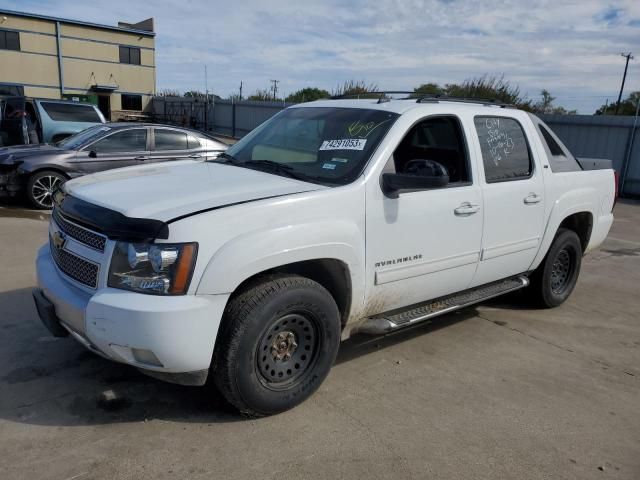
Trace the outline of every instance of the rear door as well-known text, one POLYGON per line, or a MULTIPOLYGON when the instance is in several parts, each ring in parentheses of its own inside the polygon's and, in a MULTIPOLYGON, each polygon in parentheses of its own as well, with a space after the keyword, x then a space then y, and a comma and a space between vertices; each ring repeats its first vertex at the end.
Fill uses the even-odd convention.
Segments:
POLYGON ((85 174, 111 169, 141 164, 148 160, 149 156, 148 143, 148 128, 144 127, 135 127, 137 128, 118 129, 113 133, 95 142, 78 152, 74 165, 75 169, 78 173, 85 174))
POLYGON ((0 125, 0 133, 4 146, 15 145, 22 145, 28 143, 28 130, 26 118, 26 103, 24 97, 16 97, 7 99, 3 109, 2 119, 0 125))
POLYGON ((484 220, 481 258, 472 286, 480 285, 527 271, 534 259, 541 241, 544 218, 544 187, 543 176, 527 138, 531 124, 524 119, 505 116, 482 115, 474 117, 475 134, 474 141, 479 154, 484 204, 484 220))
POLYGON ((199 141, 193 136, 184 130, 168 128, 153 128, 154 134, 154 140, 150 156, 150 161, 155 162, 159 162, 189 159, 199 159, 204 158, 199 141))

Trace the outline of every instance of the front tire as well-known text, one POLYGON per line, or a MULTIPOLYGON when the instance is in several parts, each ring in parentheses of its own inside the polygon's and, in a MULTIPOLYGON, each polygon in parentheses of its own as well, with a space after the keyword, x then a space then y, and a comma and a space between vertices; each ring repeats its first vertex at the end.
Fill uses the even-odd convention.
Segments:
POLYGON ((53 192, 68 180, 64 175, 58 172, 50 170, 45 170, 34 173, 30 176, 27 182, 27 186, 26 195, 31 205, 35 208, 45 210, 53 208, 53 192))
POLYGON ((232 299, 227 307, 214 353, 212 367, 214 382, 225 398, 243 414, 256 417, 274 414, 293 408, 312 395, 326 377, 336 358, 341 334, 340 314, 335 301, 327 290, 315 281, 295 275, 268 276, 253 284, 232 299))
POLYGON ((531 280, 531 289, 535 300, 547 308, 551 308, 561 305, 571 294, 576 284, 580 271, 583 252, 579 237, 574 231, 562 228, 558 232, 543 262, 533 274, 531 280))

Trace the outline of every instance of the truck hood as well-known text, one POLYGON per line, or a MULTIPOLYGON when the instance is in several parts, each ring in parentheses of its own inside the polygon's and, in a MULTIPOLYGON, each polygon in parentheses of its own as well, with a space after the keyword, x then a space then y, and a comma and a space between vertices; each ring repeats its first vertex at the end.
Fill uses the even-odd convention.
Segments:
POLYGON ((39 144, 35 145, 23 145, 0 148, 0 164, 10 164, 36 156, 63 153, 67 153, 67 151, 48 144, 39 144))
POLYGON ((202 211, 273 197, 322 189, 327 187, 250 169, 212 162, 201 162, 188 160, 159 164, 125 168, 92 174, 69 181, 65 185, 65 189, 68 194, 80 200, 118 212, 129 218, 155 219, 165 222, 202 211))

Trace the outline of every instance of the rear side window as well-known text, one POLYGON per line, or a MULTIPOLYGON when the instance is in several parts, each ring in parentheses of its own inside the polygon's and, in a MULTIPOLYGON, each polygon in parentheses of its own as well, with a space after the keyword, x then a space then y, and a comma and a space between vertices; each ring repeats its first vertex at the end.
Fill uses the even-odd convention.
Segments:
POLYGON ((147 137, 147 129, 143 128, 134 129, 117 132, 95 143, 88 148, 98 153, 136 152, 146 151, 147 137))
POLYGON ((174 130, 162 129, 155 129, 155 150, 159 151, 172 150, 184 150, 188 149, 187 133, 174 130))
POLYGON ((542 125, 538 125, 542 137, 544 141, 547 145, 551 155, 556 156, 565 156, 564 152, 548 130, 542 125))
POLYGON ((532 161, 525 134, 519 122, 511 118, 488 116, 476 116, 474 120, 481 148, 485 175, 487 183, 525 179, 531 176, 533 168, 532 161))
POLYGON ((80 122, 102 123, 102 122, 98 114, 94 108, 88 105, 42 102, 41 103, 42 107, 51 119, 57 121, 80 122))

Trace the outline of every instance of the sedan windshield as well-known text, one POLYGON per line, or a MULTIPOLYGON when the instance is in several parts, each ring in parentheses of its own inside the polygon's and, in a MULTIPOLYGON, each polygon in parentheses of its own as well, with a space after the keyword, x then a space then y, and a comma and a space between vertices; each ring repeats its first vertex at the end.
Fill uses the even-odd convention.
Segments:
POLYGON ((101 126, 93 126, 78 133, 64 139, 55 144, 56 146, 67 150, 76 150, 111 131, 111 127, 101 126))
POLYGON ((380 110, 348 108, 316 107, 300 107, 285 110, 273 117, 227 150, 217 161, 228 163, 243 167, 257 169, 280 175, 318 183, 344 185, 358 177, 374 151, 398 116, 397 114, 380 110))

